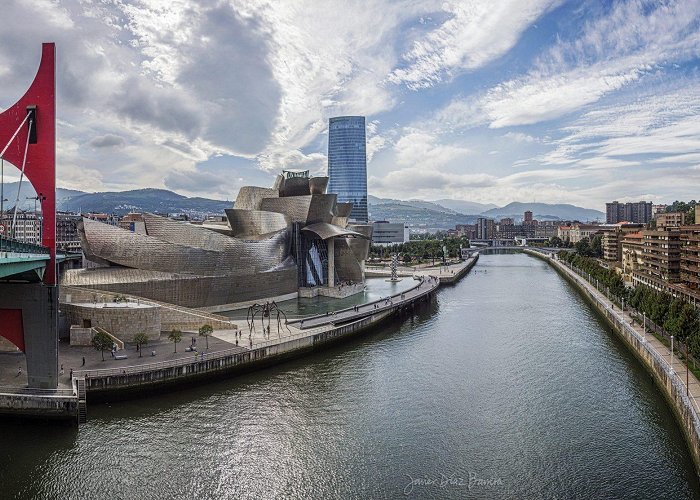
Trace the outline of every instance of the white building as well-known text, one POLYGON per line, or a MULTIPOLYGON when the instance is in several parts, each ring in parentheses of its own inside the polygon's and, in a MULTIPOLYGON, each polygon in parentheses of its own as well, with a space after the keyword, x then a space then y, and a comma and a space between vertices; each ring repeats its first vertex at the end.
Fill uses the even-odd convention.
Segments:
POLYGON ((391 245, 409 242, 409 228, 407 223, 393 223, 385 221, 377 221, 373 223, 372 244, 379 245, 391 245))

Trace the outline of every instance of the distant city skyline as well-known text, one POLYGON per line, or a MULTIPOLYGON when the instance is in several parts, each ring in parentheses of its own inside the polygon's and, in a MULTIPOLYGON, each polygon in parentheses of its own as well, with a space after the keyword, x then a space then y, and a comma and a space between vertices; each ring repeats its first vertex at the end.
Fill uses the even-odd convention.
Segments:
POLYGON ((308 169, 316 175, 327 172, 327 118, 339 115, 367 116, 368 194, 392 198, 433 200, 447 198, 502 205, 511 201, 565 203, 602 210, 610 200, 662 203, 693 199, 700 177, 700 84, 700 1, 657 3, 630 0, 612 3, 541 0, 522 2, 379 1, 359 4, 307 2, 301 4, 242 2, 235 6, 183 0, 165 3, 93 3, 67 0, 56 2, 7 2, 3 4, 3 42, 0 46, 0 109, 15 102, 36 70, 42 41, 56 41, 58 54, 58 185, 91 192, 163 187, 192 196, 233 199, 242 185, 267 185, 278 169, 308 169))

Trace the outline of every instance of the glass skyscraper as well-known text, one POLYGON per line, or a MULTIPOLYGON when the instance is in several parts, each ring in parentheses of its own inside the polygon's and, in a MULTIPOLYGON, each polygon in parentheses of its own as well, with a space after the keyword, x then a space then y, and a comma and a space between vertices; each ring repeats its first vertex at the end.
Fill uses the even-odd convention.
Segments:
POLYGON ((353 206, 350 218, 356 221, 368 222, 367 195, 366 147, 365 116, 346 116, 329 118, 328 165, 329 183, 327 193, 337 193, 337 202, 352 202, 353 206))

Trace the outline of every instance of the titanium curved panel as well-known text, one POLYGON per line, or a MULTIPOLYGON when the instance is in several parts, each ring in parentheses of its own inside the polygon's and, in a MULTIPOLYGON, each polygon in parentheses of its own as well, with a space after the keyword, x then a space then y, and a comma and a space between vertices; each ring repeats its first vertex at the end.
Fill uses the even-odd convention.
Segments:
POLYGON ((213 231, 204 230, 201 226, 195 226, 185 222, 172 220, 165 217, 155 215, 148 213, 143 213, 142 216, 144 220, 147 234, 166 242, 200 248, 206 250, 220 251, 228 247, 231 243, 231 238, 213 231))
POLYGON ((350 247, 346 239, 336 239, 334 245, 335 269, 339 280, 344 281, 350 281, 358 283, 363 281, 364 277, 361 266, 350 247))
POLYGON ((313 224, 319 222, 330 223, 332 220, 337 199, 337 194, 316 194, 311 196, 311 201, 306 223, 309 224, 313 224))
POLYGON ((302 231, 309 231, 314 233, 322 239, 325 240, 334 237, 343 237, 350 236, 360 238, 367 238, 363 234, 327 223, 320 222, 322 223, 316 223, 302 228, 302 231))
POLYGON ((272 234, 267 238, 253 241, 227 237, 202 228, 187 225, 154 216, 146 215, 148 235, 138 234, 116 227, 87 219, 83 219, 83 228, 90 254, 115 264, 138 269, 206 275, 245 275, 263 272, 283 266, 290 254, 290 236, 286 229, 272 234), (153 232, 168 238, 169 242, 153 236, 153 232))
POLYGON ((333 216, 331 222, 331 224, 338 226, 342 228, 346 228, 348 224, 348 219, 347 217, 343 217, 333 216))
POLYGON ((335 209, 335 216, 349 218, 352 210, 353 204, 349 202, 337 202, 335 209))
POLYGON ((279 197, 279 190, 272 188, 265 188, 253 186, 245 186, 240 189, 234 205, 234 207, 238 209, 255 210, 260 210, 262 200, 266 198, 275 198, 279 197))
POLYGON ((310 194, 326 194, 327 185, 328 185, 329 178, 327 177, 313 177, 309 179, 309 186, 310 194))
POLYGON ((133 268, 163 271, 195 272, 202 274, 213 274, 217 269, 219 257, 217 252, 165 242, 149 235, 140 234, 116 227, 87 219, 83 219, 83 232, 89 244, 90 254, 111 263, 133 268))
POLYGON ((370 247, 370 240, 363 239, 357 238, 348 238, 346 240, 355 257, 359 261, 363 261, 367 259, 369 255, 370 247))
POLYGON ((311 195, 308 196, 301 196, 281 198, 266 198, 262 200, 261 207, 261 211, 266 211, 275 212, 286 215, 290 218, 291 222, 299 222, 306 223, 307 220, 312 197, 311 195))
POLYGON ((370 245, 373 232, 373 225, 369 224, 353 224, 348 226, 348 228, 363 235, 363 239, 354 238, 347 240, 349 246, 352 250, 358 261, 364 261, 369 257, 370 245))
POLYGON ((225 212, 232 230, 232 236, 240 238, 247 236, 258 236, 287 229, 290 224, 289 217, 279 213, 274 212, 251 210, 226 209, 225 212))
POLYGON ((309 179, 304 177, 292 177, 284 180, 280 192, 280 197, 303 196, 310 194, 309 183, 309 179))

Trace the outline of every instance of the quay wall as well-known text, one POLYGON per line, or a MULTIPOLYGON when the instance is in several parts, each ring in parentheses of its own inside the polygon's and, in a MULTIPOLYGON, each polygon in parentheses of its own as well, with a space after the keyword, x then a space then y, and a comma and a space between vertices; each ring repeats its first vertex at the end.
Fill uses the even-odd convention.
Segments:
MULTIPOLYGON (((351 323, 310 335, 306 335, 244 351, 216 353, 212 353, 210 359, 198 360, 195 356, 190 360, 180 360, 176 363, 169 363, 162 366, 146 366, 108 370, 109 373, 94 375, 89 373, 85 378, 86 388, 90 400, 105 400, 115 396, 138 392, 146 388, 165 387, 172 384, 194 383, 206 379, 250 371, 301 356, 311 351, 323 348, 329 344, 346 339, 366 331, 396 313, 403 306, 398 306, 392 310, 384 311, 351 323)), ((421 298, 431 295, 430 291, 421 298)))
POLYGON ((75 420, 78 412, 78 399, 69 391, 65 394, 61 394, 61 390, 53 394, 44 394, 32 392, 20 392, 15 393, 11 392, 6 392, 0 393, 0 415, 20 418, 31 418, 55 420, 75 420))
POLYGON ((546 261, 580 293, 608 323, 652 376, 671 408, 676 417, 691 452, 697 473, 700 474, 700 417, 696 408, 686 393, 686 388, 673 371, 668 362, 655 350, 615 313, 609 309, 596 293, 585 287, 583 279, 558 261, 539 252, 530 250, 522 250, 527 254, 546 261))
POLYGON ((453 275, 441 274, 437 275, 440 280, 440 285, 444 284, 451 285, 456 283, 465 275, 472 269, 477 262, 479 257, 479 253, 476 253, 466 266, 465 266, 453 275))
MULTIPOLYGON (((75 376, 79 378, 85 377, 85 387, 90 399, 106 400, 123 395, 136 394, 146 389, 199 382, 204 379, 220 377, 224 374, 244 372, 279 363, 288 359, 298 357, 314 350, 321 349, 327 344, 347 339, 371 329, 381 322, 421 301, 429 300, 443 283, 441 279, 417 295, 394 303, 393 307, 384 308, 365 317, 347 321, 346 323, 325 325, 321 331, 303 331, 289 339, 272 340, 250 350, 234 348, 225 351, 213 352, 202 360, 194 356, 190 359, 154 363, 147 365, 101 370, 76 371, 75 376)), ((445 283, 454 283, 464 276, 476 263, 478 254, 454 275, 444 275, 445 283)))

